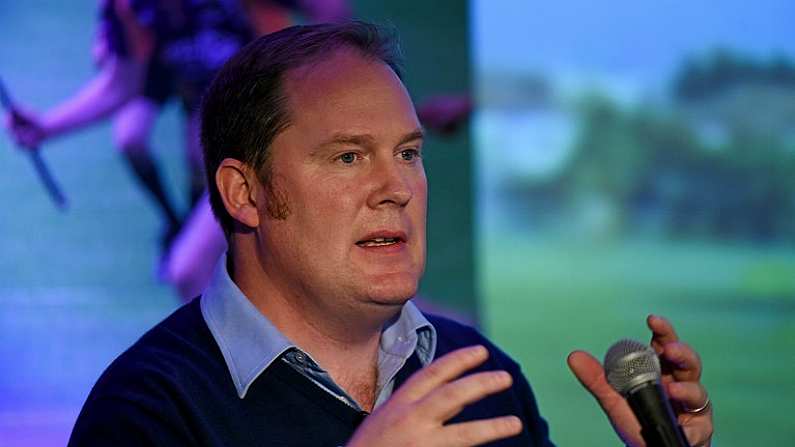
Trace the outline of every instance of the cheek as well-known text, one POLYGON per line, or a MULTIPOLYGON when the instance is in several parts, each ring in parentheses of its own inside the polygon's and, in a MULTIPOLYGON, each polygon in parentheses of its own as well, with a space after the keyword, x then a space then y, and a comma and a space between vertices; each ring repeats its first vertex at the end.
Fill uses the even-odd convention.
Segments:
POLYGON ((417 236, 419 244, 419 251, 417 254, 420 258, 420 266, 424 269, 426 246, 426 226, 427 204, 427 184, 424 175, 414 184, 414 193, 411 214, 411 218, 413 222, 415 233, 417 236))
POLYGON ((319 238, 326 240, 342 238, 348 239, 359 207, 359 202, 355 194, 351 194, 357 185, 346 185, 326 180, 319 180, 307 186, 300 191, 300 200, 296 200, 295 216, 301 223, 305 227, 319 238))
POLYGON ((416 218, 420 220, 421 227, 424 231, 427 208, 427 182, 423 172, 423 174, 416 182, 413 189, 414 193, 413 202, 416 210, 414 213, 416 218))

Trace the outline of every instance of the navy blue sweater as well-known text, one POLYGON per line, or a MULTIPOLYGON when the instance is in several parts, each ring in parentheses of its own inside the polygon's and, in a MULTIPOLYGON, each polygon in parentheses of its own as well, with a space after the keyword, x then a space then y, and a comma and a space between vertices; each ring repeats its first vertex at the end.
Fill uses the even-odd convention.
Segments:
MULTIPOLYGON (((179 309, 147 333, 108 367, 91 391, 73 430, 68 446, 139 446, 143 445, 166 446, 343 446, 367 414, 358 412, 320 388, 284 362, 275 362, 253 383, 244 399, 239 398, 223 357, 202 316, 197 299, 179 309)), ((531 390, 518 365, 474 330, 444 318, 427 316, 438 332, 436 357, 463 346, 483 344, 491 351, 489 360, 475 371, 505 369, 514 376, 514 384, 511 389, 486 398, 467 407, 450 422, 459 422, 511 414, 519 416, 526 426, 520 435, 491 444, 495 446, 550 446, 546 423, 540 416, 531 390)), ((398 374, 396 388, 421 366, 413 356, 398 374)))

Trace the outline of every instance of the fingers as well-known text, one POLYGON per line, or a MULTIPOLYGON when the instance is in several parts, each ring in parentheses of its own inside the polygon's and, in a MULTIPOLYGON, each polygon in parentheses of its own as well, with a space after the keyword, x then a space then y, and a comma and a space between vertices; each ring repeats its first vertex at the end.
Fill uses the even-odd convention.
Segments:
MULTIPOLYGON (((661 358, 664 374, 662 378, 669 396, 673 400, 679 403, 686 409, 697 409, 702 407, 707 403, 708 397, 706 391, 699 381, 702 373, 702 363, 697 353, 685 343, 679 341, 679 338, 670 322, 662 317, 651 315, 647 319, 648 326, 653 332, 651 344, 661 358)), ((703 446, 708 445, 713 432, 712 415, 712 409, 710 408, 696 414, 686 412, 678 414, 689 443, 694 446, 703 446)))
POLYGON ((519 434, 522 429, 522 424, 520 419, 515 416, 506 416, 496 418, 453 424, 444 427, 441 433, 439 446, 471 446, 478 445, 505 438, 519 434))
POLYGON ((488 357, 488 352, 485 347, 479 345, 458 349, 441 357, 409 378, 405 384, 392 397, 400 401, 412 402, 421 399, 433 390, 446 383, 457 378, 465 372, 483 363, 488 357))
POLYGON ((459 378, 465 372, 483 363, 488 358, 488 352, 484 346, 473 346, 454 351, 436 360, 412 376, 392 396, 388 401, 374 411, 357 429, 348 445, 357 447, 374 445, 383 446, 424 445, 445 446, 473 446, 516 435, 522 431, 521 421, 516 416, 509 416, 451 424, 445 424, 467 405, 511 386, 514 379, 506 371, 491 371, 475 373, 459 378))
POLYGON ((444 422, 461 412, 466 405, 478 401, 487 396, 509 388, 513 382, 511 375, 504 371, 489 371, 470 375, 447 384, 426 396, 418 405, 418 410, 430 418, 444 422))
POLYGON ((667 391, 670 398, 678 402, 687 410, 699 409, 706 405, 708 398, 706 391, 698 382, 675 382, 667 385, 667 391))
POLYGON ((647 325, 653 334, 651 341, 651 346, 654 348, 658 355, 663 352, 663 348, 665 344, 678 341, 678 337, 671 323, 664 317, 653 315, 649 315, 647 318, 647 325))
POLYGON ((672 366, 671 372, 675 380, 680 381, 699 381, 702 371, 702 363, 697 353, 685 343, 679 342, 673 342, 665 345, 661 355, 663 360, 667 362, 672 366))
POLYGON ((663 370, 664 374, 672 374, 674 379, 678 381, 695 381, 699 379, 701 375, 701 360, 692 348, 679 341, 679 338, 670 322, 666 319, 660 316, 650 315, 647 319, 647 324, 653 333, 651 344, 656 353, 660 356, 663 361, 663 370))
POLYGON ((700 359, 693 349, 684 343, 680 342, 678 336, 671 323, 664 317, 649 314, 647 318, 647 324, 653 333, 651 345, 663 362, 664 381, 669 381, 668 373, 672 375, 674 380, 681 381, 696 381, 700 379, 702 368, 700 359))
POLYGON ((693 447, 703 447, 708 446, 713 433, 713 427, 711 424, 707 426, 703 425, 685 425, 682 427, 689 444, 693 447))

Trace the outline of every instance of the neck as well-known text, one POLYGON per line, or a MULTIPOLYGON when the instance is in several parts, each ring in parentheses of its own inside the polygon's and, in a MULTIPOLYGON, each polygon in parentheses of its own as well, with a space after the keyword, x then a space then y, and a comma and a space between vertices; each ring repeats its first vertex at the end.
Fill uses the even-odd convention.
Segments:
POLYGON ((230 276, 243 293, 262 314, 291 341, 308 354, 325 370, 330 374, 334 381, 356 400, 363 409, 370 410, 374 404, 377 378, 378 349, 383 325, 401 309, 397 307, 389 312, 379 309, 373 312, 347 312, 338 308, 331 310, 320 308, 317 304, 320 300, 314 300, 270 275, 257 254, 245 248, 247 244, 232 244, 229 253, 233 260, 230 276))

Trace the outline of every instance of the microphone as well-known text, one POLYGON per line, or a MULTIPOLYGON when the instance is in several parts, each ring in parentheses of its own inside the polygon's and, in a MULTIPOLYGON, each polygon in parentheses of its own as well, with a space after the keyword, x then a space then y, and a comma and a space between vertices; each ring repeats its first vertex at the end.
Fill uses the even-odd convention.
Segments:
POLYGON ((604 358, 604 364, 607 380, 614 389, 626 398, 641 427, 641 434, 648 447, 691 447, 673 411, 666 393, 661 384, 661 371, 659 359, 655 352, 649 345, 633 340, 625 339, 617 342, 610 347, 604 358))

